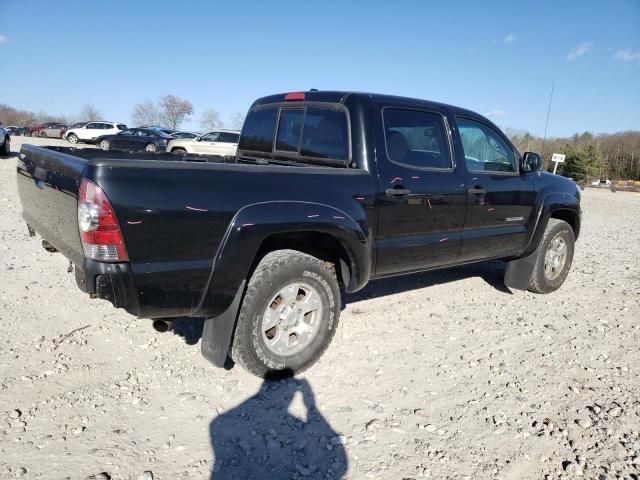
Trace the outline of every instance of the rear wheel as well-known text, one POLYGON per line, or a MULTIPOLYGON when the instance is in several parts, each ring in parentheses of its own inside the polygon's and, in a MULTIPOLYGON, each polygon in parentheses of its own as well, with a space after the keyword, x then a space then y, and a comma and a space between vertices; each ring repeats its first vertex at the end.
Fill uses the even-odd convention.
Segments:
POLYGON ((67 137, 67 139, 70 143, 75 144, 77 144, 79 139, 78 138, 76 134, 72 133, 70 133, 67 137))
POLYGON ((152 143, 146 144, 145 151, 154 153, 157 152, 158 149, 156 145, 152 143))
POLYGON ((176 148, 172 150, 171 153, 178 155, 186 155, 187 153, 185 149, 180 148, 176 148))
POLYGON ((339 286, 334 273, 322 260, 295 250, 279 250, 267 254, 261 261, 250 279, 239 315, 231 349, 233 360, 255 375, 262 377, 293 375, 307 369, 317 361, 327 348, 337 328, 341 303, 339 286))
POLYGON ((550 293, 560 288, 564 282, 571 266, 574 253, 575 238, 572 228, 567 222, 551 218, 548 223, 545 232, 538 249, 538 254, 528 290, 537 293, 550 293))
POLYGON ((110 144, 109 140, 105 139, 104 139, 100 141, 99 145, 102 150, 106 151, 110 150, 110 144))

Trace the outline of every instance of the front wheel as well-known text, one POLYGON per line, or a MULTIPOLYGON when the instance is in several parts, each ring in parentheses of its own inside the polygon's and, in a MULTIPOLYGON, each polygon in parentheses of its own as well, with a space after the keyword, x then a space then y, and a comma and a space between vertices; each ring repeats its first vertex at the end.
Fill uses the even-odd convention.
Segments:
POLYGON ((43 138, 47 138, 47 134, 44 130, 40 132, 40 137, 43 138))
POLYGON ((549 220, 538 250, 538 255, 528 289, 535 293, 550 293, 560 288, 566 279, 572 263, 574 253, 575 237, 572 228, 567 222, 553 218, 549 220))
POLYGON ((259 263, 249 282, 238 318, 231 348, 231 355, 233 360, 255 375, 262 377, 298 374, 313 365, 322 355, 330 343, 337 328, 341 305, 339 286, 334 271, 330 270, 324 262, 312 256, 293 250, 279 250, 267 254, 259 263))
POLYGON ((156 145, 152 143, 146 144, 145 151, 153 153, 157 152, 158 149, 156 145))
POLYGON ((100 141, 99 145, 102 150, 106 151, 110 150, 110 144, 109 140, 104 139, 100 141))

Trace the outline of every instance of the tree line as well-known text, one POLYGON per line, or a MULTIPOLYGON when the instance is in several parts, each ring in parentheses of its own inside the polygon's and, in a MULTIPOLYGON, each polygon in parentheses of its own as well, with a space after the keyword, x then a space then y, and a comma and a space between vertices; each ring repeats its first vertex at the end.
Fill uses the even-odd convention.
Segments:
POLYGON ((558 165, 557 173, 573 178, 578 181, 611 180, 640 180, 640 131, 627 131, 610 134, 603 134, 595 135, 589 132, 577 133, 570 137, 562 138, 554 138, 545 140, 526 131, 511 129, 507 128, 505 132, 521 153, 528 151, 535 151, 542 155, 544 168, 552 170, 554 165, 551 161, 553 152, 566 155, 565 162, 558 165))
MULTIPOLYGON (((173 129, 179 129, 186 120, 194 115, 194 108, 191 102, 173 95, 165 95, 154 101, 147 99, 135 105, 132 110, 131 119, 134 125, 150 125, 161 126, 173 129)), ((5 104, 0 104, 0 122, 4 125, 29 126, 37 125, 49 122, 58 122, 70 125, 78 122, 87 121, 106 120, 101 111, 94 104, 85 104, 78 113, 65 115, 52 115, 44 111, 36 112, 17 109, 5 104)), ((219 113, 213 108, 205 109, 200 117, 200 126, 203 131, 226 127, 233 129, 240 129, 244 121, 244 115, 238 112, 231 114, 226 123, 223 121, 219 113)))

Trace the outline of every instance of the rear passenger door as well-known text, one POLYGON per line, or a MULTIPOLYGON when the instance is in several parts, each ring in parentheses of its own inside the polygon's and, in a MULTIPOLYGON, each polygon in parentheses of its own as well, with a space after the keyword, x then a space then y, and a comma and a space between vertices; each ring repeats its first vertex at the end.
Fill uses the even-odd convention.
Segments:
POLYGON ((466 167, 465 182, 468 200, 468 206, 460 257, 461 262, 512 256, 521 253, 526 246, 528 226, 532 225, 535 220, 535 193, 532 175, 522 175, 519 171, 519 154, 502 133, 481 119, 463 116, 456 116, 456 134, 460 155, 459 162, 466 167))
POLYGON ((464 186, 464 173, 456 164, 447 115, 445 109, 408 105, 374 104, 373 113, 379 186, 376 202, 379 214, 376 242, 376 275, 381 276, 416 270, 422 270, 456 262, 460 248, 466 208, 466 194, 464 186))

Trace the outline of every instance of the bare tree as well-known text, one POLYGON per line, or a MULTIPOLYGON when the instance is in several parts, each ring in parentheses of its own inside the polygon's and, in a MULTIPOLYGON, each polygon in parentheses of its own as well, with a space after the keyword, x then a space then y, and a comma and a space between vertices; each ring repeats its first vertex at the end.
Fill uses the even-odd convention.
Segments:
POLYGON ((135 105, 132 114, 132 120, 134 125, 159 125, 162 121, 162 113, 156 105, 150 100, 148 99, 135 105))
POLYGON ((79 116, 81 119, 81 121, 93 121, 102 120, 103 116, 100 110, 93 104, 87 102, 80 111, 79 116))
POLYGON ((185 119, 188 116, 193 114, 193 105, 188 101, 172 95, 166 95, 160 99, 161 116, 163 119, 166 127, 173 129, 177 129, 185 119))
POLYGON ((239 112, 235 112, 230 115, 230 122, 229 120, 230 128, 233 129, 238 130, 242 129, 243 123, 244 125, 245 115, 239 112))
POLYGON ((201 128, 206 131, 217 129, 222 127, 222 122, 219 113, 213 108, 208 108, 202 115, 200 121, 201 128))

